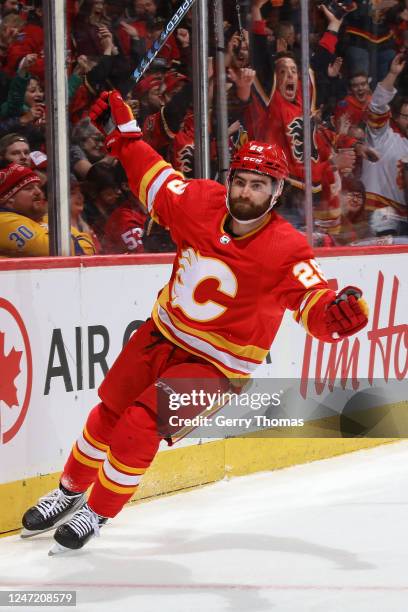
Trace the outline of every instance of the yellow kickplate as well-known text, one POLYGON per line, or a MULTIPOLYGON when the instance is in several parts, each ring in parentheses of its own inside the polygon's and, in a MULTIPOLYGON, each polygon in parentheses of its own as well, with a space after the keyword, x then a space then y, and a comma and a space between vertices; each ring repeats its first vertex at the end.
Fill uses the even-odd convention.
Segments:
MULTIPOLYGON (((217 481, 225 477, 243 475, 266 470, 274 470, 354 451, 373 447, 396 440, 391 439, 341 438, 299 438, 247 437, 221 440, 164 451, 158 454, 134 497, 131 501, 137 501, 217 481)), ((39 497, 58 485, 59 473, 54 473, 8 483, 0 485, 0 534, 7 534, 21 528, 21 517, 27 508, 34 504, 39 497)), ((307 430, 310 436, 319 432, 311 427, 307 430)))

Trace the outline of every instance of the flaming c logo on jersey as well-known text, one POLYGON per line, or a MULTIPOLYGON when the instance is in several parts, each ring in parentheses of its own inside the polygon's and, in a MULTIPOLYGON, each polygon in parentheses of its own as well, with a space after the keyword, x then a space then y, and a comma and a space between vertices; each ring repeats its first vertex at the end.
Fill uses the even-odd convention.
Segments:
POLYGON ((178 307, 186 313, 188 317, 194 320, 203 322, 212 320, 222 315, 227 308, 217 301, 217 294, 219 299, 220 294, 234 299, 238 289, 238 282, 235 275, 227 264, 215 258, 203 257, 191 247, 182 251, 177 272, 173 283, 171 303, 173 307, 178 307), (210 299, 200 302, 196 300, 196 292, 200 285, 210 278, 217 283, 217 287, 210 299))
POLYGON ((32 356, 29 338, 25 325, 17 309, 7 300, 0 298, 0 430, 0 440, 4 445, 13 439, 20 429, 25 419, 30 401, 32 386, 32 356))

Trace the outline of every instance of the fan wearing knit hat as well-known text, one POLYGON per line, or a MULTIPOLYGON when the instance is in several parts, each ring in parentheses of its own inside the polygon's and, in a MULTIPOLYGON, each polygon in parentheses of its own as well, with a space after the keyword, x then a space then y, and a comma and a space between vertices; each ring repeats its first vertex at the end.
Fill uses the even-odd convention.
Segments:
MULTIPOLYGON (((48 207, 40 185, 40 178, 30 168, 16 164, 11 164, 0 171, 0 257, 16 257, 49 256, 49 248, 48 225, 45 216, 48 207)), ((94 254, 93 245, 89 244, 88 236, 71 227, 72 247, 72 254, 94 254)))
POLYGON ((4 209, 10 210, 27 217, 37 222, 41 220, 45 213, 47 208, 47 204, 40 186, 40 178, 28 167, 17 164, 12 164, 0 171, 0 206, 4 209))

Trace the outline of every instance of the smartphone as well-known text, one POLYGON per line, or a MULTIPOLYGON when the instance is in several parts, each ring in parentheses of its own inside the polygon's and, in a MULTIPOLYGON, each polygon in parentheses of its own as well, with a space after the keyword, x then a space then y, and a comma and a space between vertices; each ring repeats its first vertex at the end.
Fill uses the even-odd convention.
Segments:
POLYGON ((332 14, 338 19, 342 19, 346 14, 353 11, 357 9, 357 3, 352 0, 329 0, 324 3, 332 14))

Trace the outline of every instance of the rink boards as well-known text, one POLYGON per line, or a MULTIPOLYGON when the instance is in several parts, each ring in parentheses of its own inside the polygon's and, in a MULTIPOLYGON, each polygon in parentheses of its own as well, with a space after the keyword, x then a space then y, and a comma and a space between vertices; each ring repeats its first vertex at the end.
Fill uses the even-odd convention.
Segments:
MULTIPOLYGON (((0 262, 0 534, 17 529, 22 511, 56 482, 72 443, 81 430, 88 411, 97 401, 96 389, 129 335, 149 316, 155 297, 170 275, 172 258, 158 255, 141 257, 46 259, 0 262)), ((400 379, 406 382, 408 366, 408 335, 406 317, 408 310, 408 287, 406 271, 407 250, 383 247, 360 252, 330 250, 330 257, 321 257, 320 262, 333 288, 354 284, 362 288, 371 309, 369 326, 351 340, 342 342, 335 350, 306 336, 287 312, 269 358, 256 374, 263 379, 298 379, 300 392, 310 386, 310 379, 319 378, 322 394, 329 393, 329 378, 337 373, 367 381, 400 379)), ((213 440, 186 438, 170 449, 164 444, 138 492, 137 498, 145 498, 219 480, 224 477, 293 465, 383 443, 396 436, 394 428, 377 430, 374 438, 343 438, 336 424, 336 418, 327 413, 308 417, 301 437, 295 432, 269 432, 269 437, 246 437, 213 440)), ((393 391, 388 394, 397 409, 392 421, 405 418, 407 397, 393 391)))

